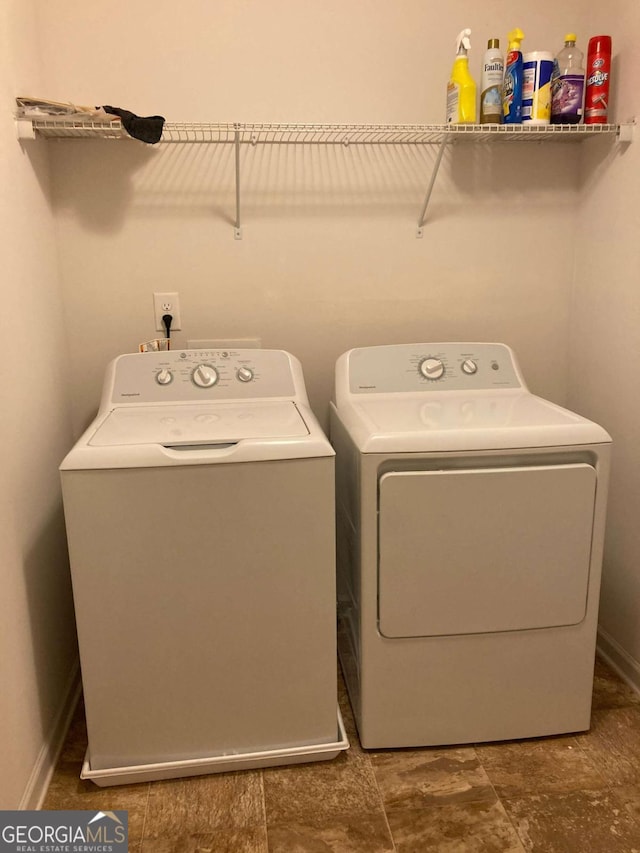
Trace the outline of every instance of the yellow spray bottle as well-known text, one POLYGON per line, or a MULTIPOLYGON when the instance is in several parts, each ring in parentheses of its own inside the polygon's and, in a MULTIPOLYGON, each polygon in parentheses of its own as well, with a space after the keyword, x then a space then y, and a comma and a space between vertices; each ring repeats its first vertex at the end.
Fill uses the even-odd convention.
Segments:
POLYGON ((455 124, 460 123, 476 123, 476 84, 469 71, 468 52, 471 46, 470 41, 471 30, 467 28, 458 34, 456 41, 456 55, 447 89, 447 123, 455 124))

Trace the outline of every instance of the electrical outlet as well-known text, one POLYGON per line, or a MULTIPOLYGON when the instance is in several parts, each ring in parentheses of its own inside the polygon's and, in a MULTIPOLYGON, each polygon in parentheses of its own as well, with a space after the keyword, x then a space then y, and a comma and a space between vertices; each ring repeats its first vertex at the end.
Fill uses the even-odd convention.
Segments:
POLYGON ((155 327, 156 331, 166 331, 162 318, 165 314, 172 314, 171 332, 181 329, 181 320, 179 300, 179 294, 176 292, 155 292, 153 295, 155 327))

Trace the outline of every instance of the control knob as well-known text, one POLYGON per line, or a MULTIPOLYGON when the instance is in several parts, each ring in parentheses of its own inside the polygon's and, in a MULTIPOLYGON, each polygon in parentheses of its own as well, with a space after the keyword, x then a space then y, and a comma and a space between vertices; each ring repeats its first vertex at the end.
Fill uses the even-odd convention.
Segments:
POLYGON ((238 369, 236 373, 236 377, 240 382, 247 383, 253 380, 254 376, 253 372, 250 368, 242 366, 238 369))
POLYGON ((466 359, 461 363, 461 368, 464 373, 468 375, 472 375, 476 373, 478 369, 477 363, 471 359, 466 359))
POLYGON ((155 378, 157 383, 162 386, 167 385, 171 383, 173 379, 173 375, 169 369, 163 368, 157 372, 155 378))
POLYGON ((421 362, 419 367, 421 375, 430 380, 438 380, 444 375, 445 367, 442 361, 438 358, 428 357, 421 362))
POLYGON ((200 364, 192 371, 192 380, 196 386, 203 388, 211 387, 217 383, 218 379, 218 374, 216 370, 213 366, 206 364, 200 364))

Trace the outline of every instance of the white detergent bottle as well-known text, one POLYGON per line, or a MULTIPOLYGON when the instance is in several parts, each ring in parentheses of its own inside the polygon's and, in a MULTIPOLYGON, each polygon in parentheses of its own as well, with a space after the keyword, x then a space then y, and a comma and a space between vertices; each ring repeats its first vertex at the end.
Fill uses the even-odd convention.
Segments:
POLYGON ((480 123, 502 123, 503 118, 502 97, 502 91, 504 71, 504 57, 500 48, 499 39, 493 38, 488 40, 487 49, 484 58, 482 70, 480 104, 480 123))

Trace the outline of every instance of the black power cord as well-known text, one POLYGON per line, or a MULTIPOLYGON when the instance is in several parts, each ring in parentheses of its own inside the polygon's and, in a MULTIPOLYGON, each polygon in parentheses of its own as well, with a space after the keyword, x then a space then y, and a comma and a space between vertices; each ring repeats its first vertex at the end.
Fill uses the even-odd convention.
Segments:
POLYGON ((162 316, 162 321, 165 327, 166 331, 166 337, 169 343, 168 347, 170 350, 170 344, 171 326, 173 318, 171 314, 166 314, 162 316))

